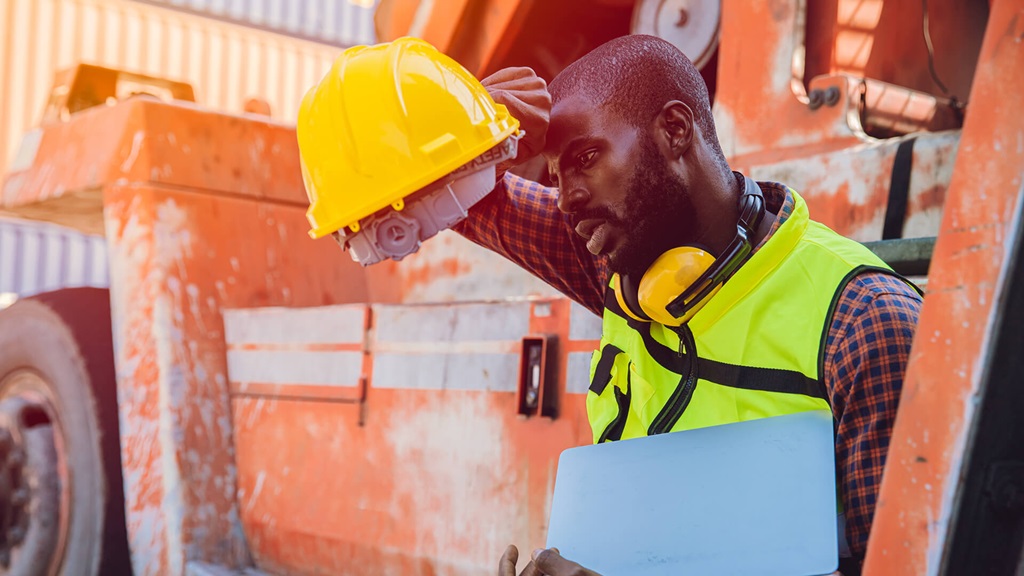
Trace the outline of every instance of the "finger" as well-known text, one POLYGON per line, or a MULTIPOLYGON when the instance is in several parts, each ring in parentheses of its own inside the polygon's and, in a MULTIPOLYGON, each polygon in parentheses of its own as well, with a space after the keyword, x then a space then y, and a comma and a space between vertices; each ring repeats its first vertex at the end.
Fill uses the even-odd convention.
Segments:
POLYGON ((519 576, 545 576, 537 567, 533 561, 531 560, 522 571, 519 576))
POLYGON ((537 77, 534 71, 528 67, 510 67, 501 69, 481 80, 485 86, 508 81, 520 78, 537 77))
POLYGON ((485 89, 492 94, 499 92, 508 92, 515 93, 519 95, 527 96, 538 103, 542 103, 550 100, 550 94, 548 91, 546 83, 541 79, 528 79, 485 85, 485 89))
POLYGON ((542 573, 547 576, 580 576, 591 573, 584 569, 578 564, 562 557, 556 549, 536 550, 533 555, 533 562, 542 573))
POLYGON ((502 91, 507 92, 513 92, 521 94, 527 94, 539 101, 547 100, 550 97, 546 82, 540 78, 525 78, 503 82, 484 84, 485 89, 490 93, 498 92, 502 91))
POLYGON ((499 576, 516 576, 516 566, 519 554, 517 548, 513 545, 508 545, 499 562, 499 576))
POLYGON ((490 86, 501 86, 505 85, 524 86, 535 88, 546 88, 548 83, 541 77, 531 73, 516 75, 511 74, 503 76, 492 75, 480 82, 490 86))
POLYGON ((546 90, 542 91, 538 90, 522 91, 514 92, 517 97, 523 102, 540 111, 543 111, 546 115, 550 112, 552 105, 552 97, 546 90))

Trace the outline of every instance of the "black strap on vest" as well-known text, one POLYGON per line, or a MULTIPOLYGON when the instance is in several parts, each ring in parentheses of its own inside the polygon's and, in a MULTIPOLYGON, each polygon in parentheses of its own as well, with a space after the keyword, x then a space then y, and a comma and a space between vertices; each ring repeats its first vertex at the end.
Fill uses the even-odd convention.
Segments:
POLYGON ((882 236, 882 240, 897 239, 903 237, 903 228, 908 206, 910 182, 913 163, 913 148, 917 137, 911 137, 902 141, 898 146, 895 154, 882 236))
POLYGON ((618 354, 622 353, 622 350, 612 344, 608 344, 604 346, 589 389, 596 394, 601 395, 611 379, 611 369, 618 354))
MULTIPOLYGON (((828 399, 823 386, 818 379, 810 378, 798 371, 735 365, 698 357, 696 371, 699 378, 724 386, 741 389, 800 394, 816 398, 828 399)), ((651 323, 637 321, 629 317, 619 306, 613 290, 609 288, 606 294, 605 305, 607 310, 626 320, 631 329, 635 330, 641 337, 648 354, 664 369, 682 376, 690 371, 689 352, 682 354, 656 340, 651 333, 651 323)), ((595 373, 595 382, 590 386, 593 391, 599 373, 595 373)))
POLYGON ((812 379, 799 372, 789 370, 753 367, 729 364, 703 358, 698 359, 698 371, 701 378, 722 385, 742 389, 804 395, 810 397, 828 399, 817 379, 812 379))
POLYGON ((618 410, 616 417, 612 420, 603 432, 597 443, 602 443, 606 441, 617 441, 621 439, 625 424, 628 418, 628 414, 631 401, 631 381, 627 375, 627 388, 624 394, 618 387, 614 387, 613 391, 617 402, 618 410))

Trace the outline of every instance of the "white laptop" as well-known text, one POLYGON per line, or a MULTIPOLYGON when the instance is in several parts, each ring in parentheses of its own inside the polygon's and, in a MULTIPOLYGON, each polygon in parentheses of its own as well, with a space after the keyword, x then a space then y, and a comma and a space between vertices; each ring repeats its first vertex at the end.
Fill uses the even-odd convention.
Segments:
POLYGON ((553 499, 547 545, 558 548, 563 556, 605 576, 754 575, 804 576, 833 573, 838 567, 837 513, 832 414, 816 411, 569 449, 560 456, 553 499))

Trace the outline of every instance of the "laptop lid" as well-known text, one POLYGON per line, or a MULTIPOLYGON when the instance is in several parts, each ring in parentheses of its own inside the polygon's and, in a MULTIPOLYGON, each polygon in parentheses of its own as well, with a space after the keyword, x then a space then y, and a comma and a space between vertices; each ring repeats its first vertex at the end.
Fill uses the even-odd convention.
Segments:
POLYGON ((652 576, 756 574, 794 576, 832 573, 838 566, 837 515, 832 414, 825 410, 802 413, 569 449, 560 456, 551 511, 547 545, 558 548, 563 556, 605 576, 652 576))

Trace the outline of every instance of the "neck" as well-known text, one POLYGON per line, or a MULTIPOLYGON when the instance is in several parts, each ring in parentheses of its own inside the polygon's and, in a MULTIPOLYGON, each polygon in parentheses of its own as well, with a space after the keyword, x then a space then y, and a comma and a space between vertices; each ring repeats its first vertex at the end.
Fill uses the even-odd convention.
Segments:
POLYGON ((736 223, 739 217, 739 199, 744 192, 745 186, 743 178, 730 170, 717 171, 707 179, 706 190, 710 191, 709 197, 715 199, 714 205, 710 208, 714 213, 704 215, 703 219, 711 224, 702 235, 707 246, 715 255, 720 255, 725 251, 736 235, 736 223))

